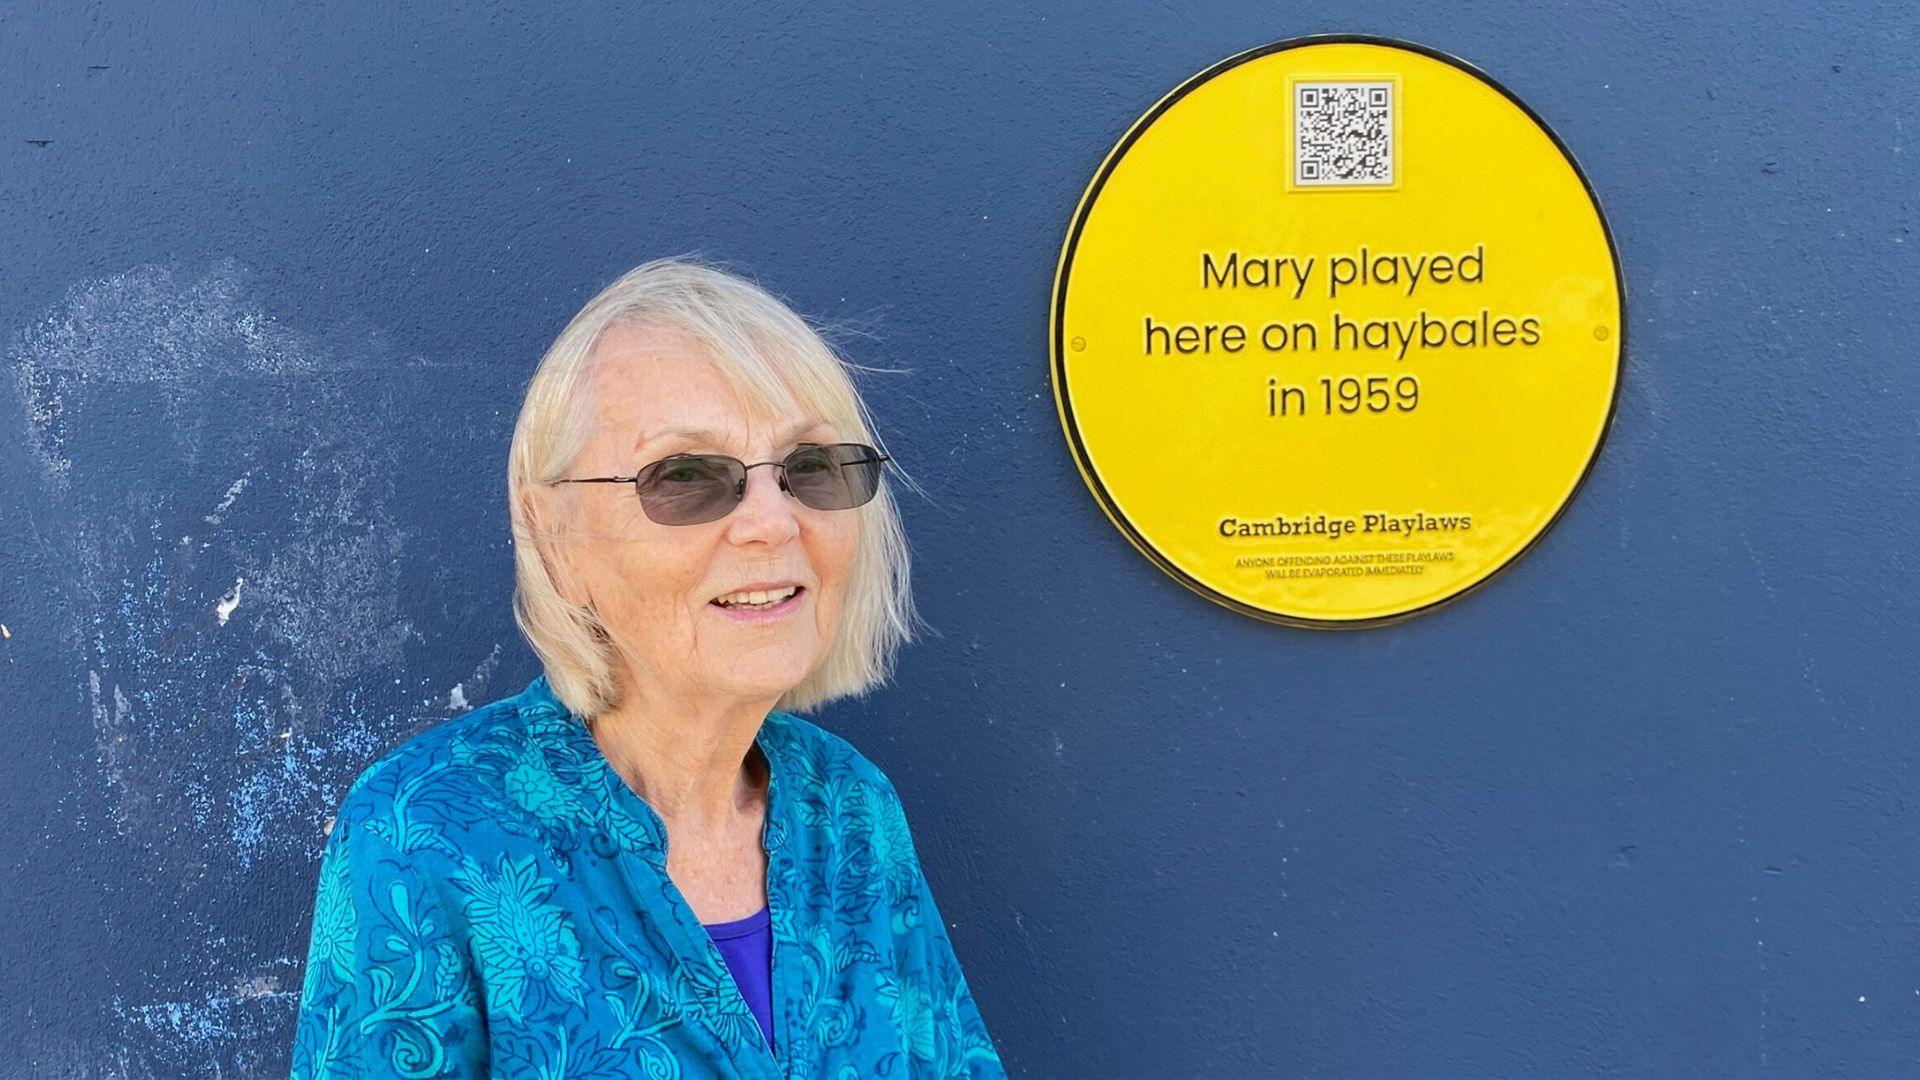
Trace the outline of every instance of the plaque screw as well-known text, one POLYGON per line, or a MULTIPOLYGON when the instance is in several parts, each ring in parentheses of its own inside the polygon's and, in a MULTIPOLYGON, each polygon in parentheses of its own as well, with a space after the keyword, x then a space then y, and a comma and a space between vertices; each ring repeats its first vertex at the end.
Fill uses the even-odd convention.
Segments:
POLYGON ((1076 352, 1084 351, 1086 344, 1085 337, 1077 336, 1071 339, 1070 344, 1071 349, 1076 352))
POLYGON ((1610 335, 1608 327, 1601 325, 1594 328, 1593 335, 1596 340, 1600 341, 1604 341, 1608 339, 1610 335))

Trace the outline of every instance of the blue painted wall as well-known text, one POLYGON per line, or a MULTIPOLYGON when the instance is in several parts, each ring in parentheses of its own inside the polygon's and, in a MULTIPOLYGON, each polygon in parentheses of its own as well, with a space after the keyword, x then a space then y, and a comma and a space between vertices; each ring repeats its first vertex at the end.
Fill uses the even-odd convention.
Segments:
POLYGON ((565 318, 614 275, 649 257, 693 249, 746 266, 805 312, 862 326, 852 358, 912 373, 873 376, 867 389, 893 450, 932 496, 904 501, 931 637, 906 653, 896 686, 820 714, 897 778, 983 1013, 1015 1076, 1511 1075, 1879 1075, 1920 1073, 1920 699, 1914 679, 1920 457, 1916 211, 1920 33, 1910 7, 1609 4, 1024 4, 491 6, 458 16, 382 5, 30 4, 0 10, 1 554, 0 1074, 284 1076, 322 830, 344 783, 382 750, 470 705, 516 691, 538 670, 511 623, 503 456, 524 379, 565 318), (1333 635, 1265 625, 1212 607, 1151 568, 1104 519, 1071 464, 1050 398, 1045 349, 1048 292, 1067 219, 1104 152, 1160 94, 1221 57, 1278 38, 1333 30, 1406 37, 1475 61, 1531 104, 1572 147, 1607 208, 1624 264, 1631 323, 1624 390, 1607 448, 1567 516, 1518 567, 1458 605, 1385 630, 1333 635))

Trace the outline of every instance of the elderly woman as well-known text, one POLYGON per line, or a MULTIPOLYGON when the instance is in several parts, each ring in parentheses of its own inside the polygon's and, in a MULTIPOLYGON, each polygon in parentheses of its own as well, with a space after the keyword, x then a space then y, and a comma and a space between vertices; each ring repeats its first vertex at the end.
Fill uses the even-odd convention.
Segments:
POLYGON ((867 414, 843 363, 801 318, 756 285, 695 261, 669 258, 635 268, 591 300, 558 336, 532 377, 511 443, 507 486, 516 547, 515 619, 545 668, 524 690, 419 734, 365 769, 344 795, 323 852, 293 1060, 295 1076, 1004 1077, 920 865, 899 797, 886 775, 848 742, 793 713, 877 686, 913 625, 906 546, 867 414))

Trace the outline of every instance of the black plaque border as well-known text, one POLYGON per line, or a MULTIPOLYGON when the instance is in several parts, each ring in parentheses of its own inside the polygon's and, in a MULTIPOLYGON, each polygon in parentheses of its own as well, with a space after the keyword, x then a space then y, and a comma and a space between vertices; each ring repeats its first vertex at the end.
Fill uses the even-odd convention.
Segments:
POLYGON ((1271 623, 1313 629, 1354 630, 1393 625, 1451 604, 1501 577, 1535 547, 1555 527, 1585 485, 1613 427, 1625 373, 1628 301, 1618 248, 1602 205, 1587 175, 1558 133, 1524 101, 1485 71, 1457 56, 1413 42, 1376 35, 1318 34, 1281 39, 1225 58, 1185 80, 1138 119, 1104 160, 1077 207, 1064 244, 1057 271, 1050 316, 1052 352, 1051 369, 1056 401, 1077 466, 1109 517, 1135 547, 1165 573, 1204 598, 1235 611, 1271 623), (1138 138, 1165 112, 1199 86, 1244 63, 1292 48, 1330 44, 1366 44, 1402 50, 1446 63, 1487 84, 1520 109, 1551 140, 1580 181, 1600 223, 1613 266, 1620 307, 1614 388, 1602 428, 1578 480, 1545 524, 1519 550, 1476 582, 1420 607, 1393 614, 1359 619, 1317 619, 1269 611, 1227 596, 1186 573, 1149 543, 1122 511, 1101 480, 1075 422, 1065 375, 1064 309, 1068 281, 1080 234, 1105 182, 1138 138))

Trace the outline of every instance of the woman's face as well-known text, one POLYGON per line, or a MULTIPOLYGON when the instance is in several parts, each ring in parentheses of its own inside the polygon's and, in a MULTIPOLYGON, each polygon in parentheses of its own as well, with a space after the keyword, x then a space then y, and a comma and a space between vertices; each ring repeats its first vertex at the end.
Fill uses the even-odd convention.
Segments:
MULTIPOLYGON (((662 525, 648 519, 632 484, 569 485, 578 494, 574 536, 563 541, 578 584, 608 630, 629 658, 639 683, 677 695, 776 698, 803 680, 823 659, 834 639, 856 550, 860 509, 815 511, 781 490, 777 467, 749 469, 745 496, 725 518, 697 525, 662 525), (714 601, 745 589, 777 590, 798 585, 799 594, 770 611, 728 611, 714 601)), ((592 377, 599 425, 569 476, 631 475, 647 464, 674 453, 721 453, 752 463, 782 459, 798 442, 833 443, 843 435, 820 417, 793 409, 773 418, 750 414, 695 341, 678 330, 614 327, 598 341, 592 377), (667 435, 666 430, 703 431, 711 435, 667 435)))

